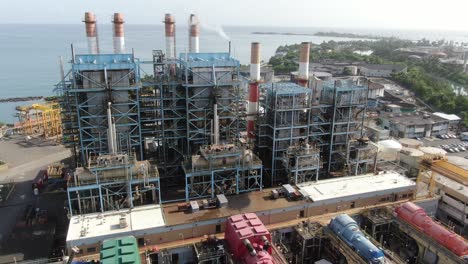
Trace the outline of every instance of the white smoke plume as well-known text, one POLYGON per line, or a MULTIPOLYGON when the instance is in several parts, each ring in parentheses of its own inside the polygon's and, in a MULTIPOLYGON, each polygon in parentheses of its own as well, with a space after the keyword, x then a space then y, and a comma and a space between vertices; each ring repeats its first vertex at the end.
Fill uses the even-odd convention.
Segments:
POLYGON ((223 26, 217 25, 209 25, 204 23, 200 23, 201 27, 205 30, 212 31, 216 32, 218 35, 227 41, 230 41, 230 39, 228 35, 227 35, 222 27, 223 26))

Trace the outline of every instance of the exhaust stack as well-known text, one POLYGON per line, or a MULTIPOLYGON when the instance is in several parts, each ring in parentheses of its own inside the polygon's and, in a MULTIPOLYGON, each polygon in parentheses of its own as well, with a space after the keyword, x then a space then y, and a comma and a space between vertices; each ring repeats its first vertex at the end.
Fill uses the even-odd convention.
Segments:
POLYGON ((174 59, 175 57, 175 19, 173 15, 171 14, 165 14, 165 18, 164 22, 165 26, 166 48, 166 58, 169 59, 174 59))
POLYGON ((116 126, 111 114, 111 104, 109 101, 108 106, 107 112, 108 126, 107 132, 108 148, 109 154, 113 155, 116 154, 117 150, 116 130, 116 126))
POLYGON ((125 49, 124 28, 124 21, 123 14, 121 13, 114 13, 113 24, 114 33, 113 37, 114 53, 118 54, 122 54, 125 53, 125 49))
POLYGON ((86 32, 88 44, 88 50, 90 54, 99 54, 99 47, 97 30, 97 26, 95 14, 91 12, 85 12, 85 17, 83 22, 85 23, 86 32))
POLYGON ((307 87, 309 76, 309 63, 310 47, 310 43, 308 42, 303 42, 301 43, 300 54, 299 69, 297 79, 298 84, 302 86, 307 87))
POLYGON ((260 43, 254 41, 251 45, 251 55, 250 76, 251 82, 249 85, 249 96, 248 111, 247 122, 248 120, 247 129, 247 135, 250 140, 253 140, 255 137, 255 128, 254 124, 255 120, 255 116, 258 111, 258 104, 259 90, 258 86, 261 79, 260 72, 260 43))
POLYGON ((219 123, 219 117, 217 111, 217 103, 215 102, 213 106, 213 116, 214 122, 213 126, 214 134, 213 145, 219 145, 219 137, 220 139, 219 130, 220 130, 219 123))
POLYGON ((198 53, 199 51, 199 38, 200 30, 198 18, 196 15, 192 14, 190 15, 189 24, 189 52, 192 53, 198 53))

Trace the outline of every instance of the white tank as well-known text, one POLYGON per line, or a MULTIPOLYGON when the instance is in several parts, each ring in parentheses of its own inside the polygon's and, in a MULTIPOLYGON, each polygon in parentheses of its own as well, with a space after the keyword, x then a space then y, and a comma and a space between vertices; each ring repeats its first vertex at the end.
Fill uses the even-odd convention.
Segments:
POLYGON ((407 138, 403 138, 399 140, 399 141, 403 147, 411 148, 415 148, 416 149, 423 146, 423 142, 419 141, 415 139, 407 138))
POLYGON ((446 157, 447 152, 444 150, 439 148, 431 147, 420 147, 419 150, 421 150, 424 154, 424 158, 433 159, 447 158, 446 157))
POLYGON ((391 139, 387 140, 383 140, 378 142, 378 149, 379 147, 378 158, 379 160, 394 161, 399 159, 399 153, 402 148, 402 146, 398 141, 391 139))
POLYGON ((420 164, 424 155, 424 153, 418 149, 410 148, 403 147, 400 152, 400 164, 409 169, 419 169, 420 164))

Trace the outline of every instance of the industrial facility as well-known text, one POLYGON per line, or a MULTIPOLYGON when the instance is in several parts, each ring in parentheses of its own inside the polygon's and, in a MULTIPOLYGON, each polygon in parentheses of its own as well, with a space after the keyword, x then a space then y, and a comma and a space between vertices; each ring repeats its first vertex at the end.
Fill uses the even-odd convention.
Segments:
MULTIPOLYGON (((273 82, 262 77, 261 43, 251 43, 250 71, 247 76, 241 74, 240 63, 230 52, 230 42, 226 52, 202 53, 200 19, 194 14, 189 16, 187 52, 176 51, 176 21, 174 15, 166 14, 163 20, 166 46, 152 51, 152 60, 140 60, 125 44, 125 20, 122 13, 115 13, 112 19, 114 54, 100 54, 96 14, 87 11, 84 18, 88 47, 87 54, 76 54, 72 44, 70 68, 56 87, 60 92, 61 128, 42 126, 45 134, 63 133, 63 143, 72 149, 76 164, 67 184, 69 227, 66 241, 70 258, 102 260, 107 263, 405 263, 467 263, 468 244, 464 238, 436 223, 428 224, 426 210, 436 203, 434 185, 446 195, 445 201, 451 202, 449 193, 440 177, 431 175, 414 181, 398 172, 401 168, 393 158, 402 148, 401 144, 371 142, 367 123, 370 93, 369 82, 356 78, 319 78, 309 75, 310 42, 301 43, 297 72, 292 73, 291 81, 273 82), (416 194, 424 181, 431 190, 425 195, 416 194), (453 241, 433 236, 434 232, 450 237, 453 241), (418 197, 421 207, 408 201, 418 197)), ((443 159, 440 155, 422 154, 421 160, 431 162, 443 159)), ((418 170, 408 156, 406 163, 416 175, 418 170)), ((466 195, 458 200, 457 208, 466 204, 466 195)), ((456 230, 466 230, 465 220, 456 230)), ((468 176, 460 172, 458 178, 467 180, 468 176)))

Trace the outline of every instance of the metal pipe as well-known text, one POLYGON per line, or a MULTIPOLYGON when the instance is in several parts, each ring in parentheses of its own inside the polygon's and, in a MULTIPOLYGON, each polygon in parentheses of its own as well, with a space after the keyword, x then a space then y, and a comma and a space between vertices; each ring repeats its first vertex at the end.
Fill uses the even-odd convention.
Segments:
POLYGON ((115 129, 115 124, 114 126, 111 112, 111 104, 109 101, 108 106, 107 112, 108 126, 107 134, 108 138, 108 150, 110 154, 115 154, 116 148, 116 143, 115 139, 116 137, 114 129, 115 129))
POLYGON ((310 47, 310 43, 308 42, 303 42, 301 43, 300 56, 299 64, 298 77, 298 84, 303 85, 301 86, 307 87, 307 85, 309 77, 309 65, 310 47))
POLYGON ((98 39, 96 18, 94 13, 90 12, 85 12, 85 17, 83 21, 85 24, 87 38, 88 44, 88 50, 90 54, 99 54, 99 48, 98 39))
POLYGON ((213 106, 214 123, 213 127, 214 125, 214 145, 219 145, 219 117, 217 111, 217 106, 216 102, 213 106))
POLYGON ((165 26, 166 49, 166 58, 171 59, 175 58, 175 19, 173 15, 171 14, 165 14, 165 18, 164 22, 165 26))
POLYGON ((113 24, 113 30, 114 28, 113 35, 113 39, 114 53, 118 54, 122 54, 125 53, 125 49, 124 28, 124 21, 123 14, 121 13, 114 13, 113 24))
POLYGON ((199 32, 200 34, 199 22, 197 16, 193 14, 190 15, 189 24, 189 52, 192 53, 198 53, 199 51, 199 32))

